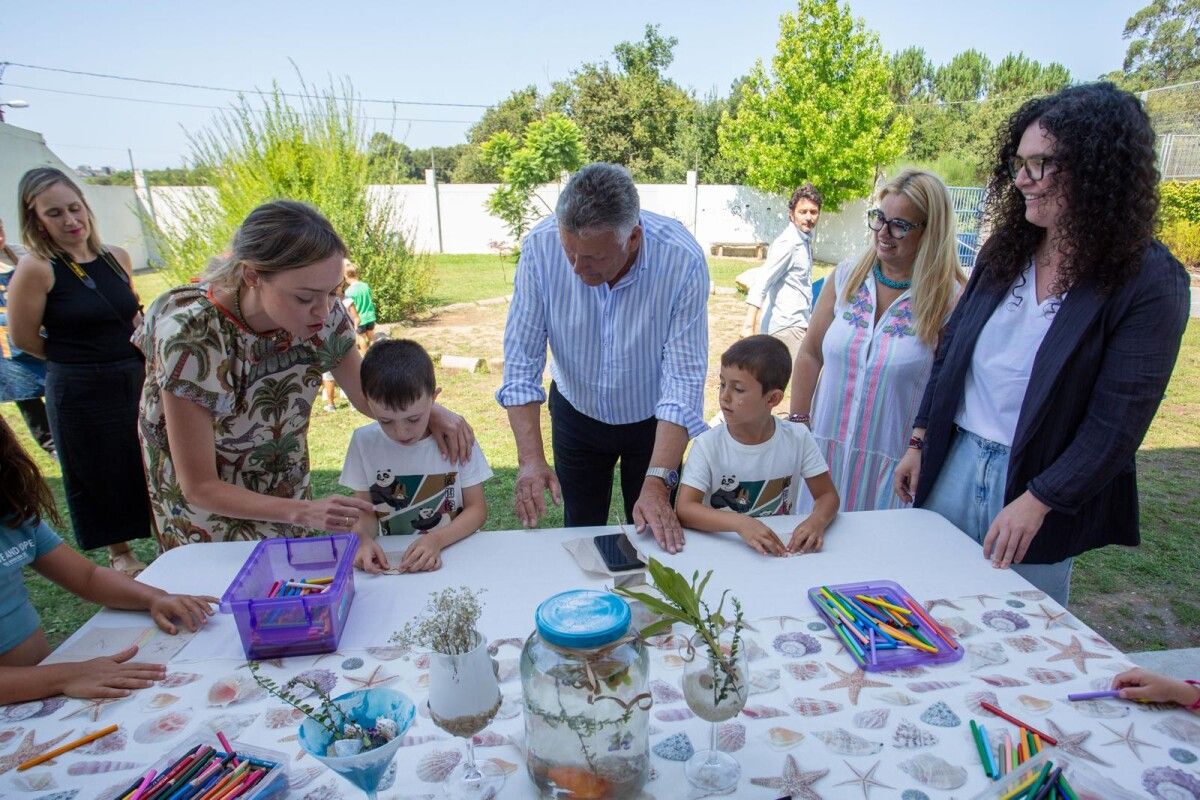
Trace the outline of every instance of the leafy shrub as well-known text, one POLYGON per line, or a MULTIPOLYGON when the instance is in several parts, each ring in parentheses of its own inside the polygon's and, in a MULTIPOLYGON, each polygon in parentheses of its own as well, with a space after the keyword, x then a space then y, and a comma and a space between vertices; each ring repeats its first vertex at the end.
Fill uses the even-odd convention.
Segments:
POLYGON ((1161 230, 1164 230, 1173 223, 1184 221, 1195 224, 1200 224, 1200 181, 1173 181, 1163 181, 1160 185, 1160 209, 1159 214, 1161 230))
POLYGON ((209 129, 191 136, 193 166, 211 175, 210 188, 186 194, 186 199, 172 203, 173 223, 156 236, 168 275, 181 284, 202 272, 208 260, 227 249, 235 230, 252 209, 264 202, 285 198, 309 203, 321 211, 339 232, 364 281, 372 287, 382 322, 398 320, 423 304, 432 285, 432 266, 427 258, 415 254, 400 224, 400 210, 387 192, 368 192, 369 160, 364 128, 349 80, 325 89, 305 85, 299 107, 293 107, 278 86, 260 96, 260 104, 243 97, 229 110, 221 113, 209 129))
POLYGON ((1181 219, 1161 226, 1159 237, 1176 258, 1188 268, 1194 270, 1200 268, 1200 222, 1193 222, 1181 219))

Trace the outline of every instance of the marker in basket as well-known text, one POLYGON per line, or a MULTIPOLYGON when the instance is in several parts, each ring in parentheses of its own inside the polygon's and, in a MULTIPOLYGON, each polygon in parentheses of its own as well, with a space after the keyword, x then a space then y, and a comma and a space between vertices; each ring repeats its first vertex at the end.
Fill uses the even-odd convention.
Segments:
POLYGON ((115 724, 79 738, 34 758, 20 764, 16 769, 19 772, 53 759, 58 756, 117 731, 119 726, 115 724))
POLYGON ((1057 740, 1022 721, 1003 711, 994 705, 986 701, 980 701, 980 707, 1001 718, 1019 727, 1023 727, 1032 732, 1035 736, 1035 743, 1039 743, 1039 739, 1051 745, 1057 745, 1057 740))
POLYGON ((906 603, 921 620, 940 638, 954 649, 957 649, 957 646, 952 638, 948 636, 942 628, 921 608, 919 604, 910 599, 906 599, 906 603))
POLYGON ((124 796, 129 800, 140 800, 146 792, 147 788, 154 779, 157 774, 156 770, 151 769, 143 777, 137 787, 132 793, 124 796))

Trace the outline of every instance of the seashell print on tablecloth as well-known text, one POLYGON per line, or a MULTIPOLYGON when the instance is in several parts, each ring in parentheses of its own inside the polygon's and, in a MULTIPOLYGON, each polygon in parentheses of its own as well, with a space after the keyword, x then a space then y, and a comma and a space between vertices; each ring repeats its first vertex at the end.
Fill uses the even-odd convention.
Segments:
POLYGON ((918 748, 936 745, 938 741, 937 736, 931 732, 926 731, 908 720, 902 720, 893 733, 892 740, 893 746, 899 748, 918 748))
POLYGON ((656 705, 661 704, 668 704, 678 702, 684 699, 682 692, 670 684, 660 679, 654 679, 649 682, 649 687, 653 700, 656 705))
POLYGON ((676 650, 687 646, 689 640, 684 636, 674 633, 666 633, 650 637, 648 641, 654 648, 662 650, 676 650))
POLYGON ((771 727, 767 732, 767 741, 776 749, 784 750, 792 748, 798 745, 805 738, 803 733, 789 728, 781 727, 771 727))
POLYGON ((920 702, 918 699, 906 693, 898 691, 894 691, 879 695, 879 699, 896 706, 903 706, 914 705, 920 702))
POLYGON ((908 683, 907 688, 913 692, 922 693, 937 691, 962 685, 962 681, 922 681, 908 683))
POLYGON ((419 735, 407 734, 401 738, 401 747, 406 747, 422 745, 430 742, 439 741, 443 741, 448 737, 436 735, 419 735))
POLYGON ((419 670, 426 670, 430 668, 432 661, 431 653, 421 653, 412 660, 414 667, 419 670))
POLYGON ((503 695, 501 706, 496 715, 496 719, 503 720, 511 719, 518 716, 522 713, 523 705, 523 699, 520 693, 503 695))
POLYGON ((854 726, 863 729, 880 729, 886 726, 890 714, 890 710, 882 708, 875 708, 856 713, 853 719, 854 726))
POLYGON ((1073 680, 1076 677, 1074 673, 1071 673, 1060 670, 1042 667, 1030 667, 1026 671, 1029 676, 1039 683, 1046 685, 1053 685, 1073 680))
POLYGON ((67 703, 67 697, 54 697, 46 699, 8 705, 0 708, 0 720, 12 722, 43 717, 50 715, 67 703))
POLYGON ((79 761, 71 764, 66 771, 71 776, 100 774, 111 772, 129 770, 143 766, 143 763, 114 761, 79 761))
MULTIPOLYGON (((226 707, 230 705, 258 700, 266 694, 265 689, 258 685, 250 675, 230 675, 218 679, 211 686, 207 695, 208 705, 214 707, 226 707)), ((301 687, 296 687, 299 692, 312 692, 301 687)))
POLYGON ((120 729, 112 733, 78 748, 75 752, 86 755, 103 755, 123 750, 127 745, 129 739, 125 730, 120 729))
POLYGON ((879 742, 873 742, 850 732, 843 728, 837 728, 832 730, 814 731, 812 735, 823 742, 832 752, 848 756, 859 756, 870 755, 880 752, 883 748, 883 744, 879 742))
POLYGON ((717 749, 723 752, 737 752, 744 747, 746 740, 746 728, 744 724, 737 722, 726 722, 718 725, 717 734, 717 749))
POLYGON ((967 693, 964 697, 964 701, 971 711, 975 713, 985 713, 980 705, 981 701, 986 701, 993 705, 999 705, 997 697, 994 692, 986 691, 975 691, 967 693))
POLYGON ((1008 594, 1027 600, 1037 601, 1046 599, 1047 595, 1042 590, 1020 590, 1011 592, 1008 594))
POLYGON ((419 692, 427 692, 429 685, 430 677, 428 672, 423 672, 406 681, 407 684, 419 692))
POLYGON ((24 732, 24 728, 20 726, 16 726, 0 730, 0 750, 3 750, 9 742, 14 740, 24 732))
POLYGON ((1200 747, 1200 724, 1189 719, 1174 716, 1170 718, 1159 722, 1151 726, 1156 730, 1165 734, 1178 741, 1194 746, 1200 747))
POLYGON ((356 657, 351 657, 341 661, 341 669, 348 672, 352 672, 362 668, 365 662, 362 658, 356 657))
POLYGON ((291 728, 289 727, 297 726, 304 717, 304 713, 298 709, 288 707, 286 708, 275 708, 267 711, 264 717, 264 723, 268 729, 272 729, 291 728))
POLYGON ((1082 701, 1070 702, 1070 707, 1082 714, 1089 717, 1105 719, 1121 718, 1129 715, 1132 711, 1128 705, 1118 704, 1101 700, 1082 701))
POLYGON ((242 713, 224 712, 208 718, 201 724, 214 734, 221 732, 231 739, 238 737, 257 720, 259 713, 242 713))
POLYGON ((960 640, 969 638, 982 632, 982 629, 960 616, 952 616, 944 618, 935 618, 936 622, 955 638, 960 640))
POLYGON ((658 709, 654 711, 654 718, 663 722, 677 722, 687 720, 692 718, 696 715, 690 709, 682 707, 680 708, 672 708, 658 709))
POLYGON ((790 706, 799 715, 809 717, 822 716, 840 711, 843 707, 841 703, 810 697, 797 697, 791 701, 790 706))
POLYGON ((1028 682, 1006 675, 996 674, 991 675, 980 675, 975 677, 994 687, 1005 688, 1023 686, 1029 685, 1028 682))
POLYGON ((382 646, 380 647, 368 647, 366 652, 374 658, 383 661, 390 661, 398 659, 402 657, 410 652, 410 648, 406 646, 382 646))
POLYGON ((509 737, 491 730, 487 729, 473 736, 472 741, 473 745, 477 747, 492 747, 508 745, 512 743, 509 737))
POLYGON ((338 681, 338 676, 333 671, 326 669, 310 669, 299 673, 292 679, 293 685, 292 693, 299 699, 304 699, 315 694, 313 686, 317 687, 326 694, 331 694, 338 681))
POLYGON ((288 780, 288 787, 289 791, 296 791, 303 788, 309 784, 319 776, 327 771, 321 767, 309 767, 304 769, 294 770, 290 772, 288 780))
POLYGON ((133 734, 133 740, 140 744, 153 744, 169 740, 177 736, 184 731, 191 722, 194 716, 190 708, 167 712, 144 722, 136 728, 133 734))
POLYGON ((775 636, 772 644, 775 650, 786 658, 798 658, 820 652, 822 648, 818 640, 810 634, 797 631, 792 631, 775 636))
POLYGON ((787 716, 788 712, 773 706, 754 704, 756 705, 747 705, 743 710, 742 714, 751 719, 763 719, 783 716, 787 716))
POLYGON ((1015 636, 1004 637, 1004 642, 1018 652, 1028 653, 1046 650, 1047 646, 1035 637, 1030 635, 1019 635, 1015 636))
POLYGON ((1190 775, 1186 772, 1172 767, 1155 767, 1145 771, 1142 776, 1142 787, 1154 797, 1160 800, 1200 800, 1200 777, 1190 775))
POLYGON ((780 685, 780 671, 774 668, 765 670, 755 670, 750 673, 750 695, 766 694, 778 689, 780 685))
POLYGON ((1194 764, 1197 760, 1197 755, 1183 748, 1170 748, 1169 753, 1170 757, 1179 763, 1186 764, 1194 764))
POLYGON ((23 775, 17 775, 12 778, 12 784, 21 792, 28 793, 52 790, 58 787, 52 772, 45 772, 27 773, 23 775))
POLYGON ((1018 613, 1002 609, 985 612, 981 618, 983 624, 994 630, 1004 632, 1013 632, 1029 628, 1030 624, 1024 616, 1018 613))
POLYGON ((876 672, 877 675, 904 679, 920 677, 928 673, 926 668, 918 666, 910 666, 876 672))
POLYGON ((507 776, 512 774, 517 771, 518 765, 500 758, 493 757, 485 760, 486 762, 492 764, 498 773, 507 776))
POLYGON ((958 788, 965 784, 967 779, 967 773, 965 769, 954 765, 937 756, 927 753, 923 753, 898 765, 900 769, 921 783, 932 788, 943 790, 950 790, 958 788))
POLYGON ((1004 664, 1009 661, 1008 657, 1004 652, 1000 643, 996 642, 966 644, 969 666, 971 670, 1004 664))
MULTIPOLYGON (((73 789, 42 796, 36 799, 39 800, 73 800, 78 794, 80 790, 76 789, 73 789)), ((119 788, 114 787, 114 791, 119 791, 119 788)), ((46 788, 54 788, 53 786, 46 788)), ((15 778, 13 783, 16 783, 15 778)))
POLYGON ((165 688, 177 688, 194 682, 203 677, 199 674, 187 672, 175 672, 173 671, 168 673, 164 679, 158 682, 158 686, 165 688))
POLYGON ((921 721, 934 726, 949 728, 956 727, 961 724, 961 720, 945 702, 941 701, 937 701, 922 713, 920 717, 921 721))
MULTIPOLYGON (((753 638, 743 637, 743 644, 746 656, 747 662, 753 662, 764 659, 770 656, 753 638)), ((819 643, 816 647, 820 648, 819 643)))
POLYGON ((813 661, 807 661, 798 663, 790 662, 783 666, 792 676, 798 680, 805 681, 827 676, 828 672, 819 662, 813 661))
POLYGON ((419 761, 416 768, 416 775, 422 781, 432 783, 442 783, 462 758, 460 750, 434 750, 424 755, 419 761))
POLYGON ((1047 713, 1053 706, 1052 701, 1026 694, 1020 694, 1017 698, 1018 703, 1026 710, 1036 713, 1047 713))
POLYGON ((686 662, 682 657, 674 654, 663 656, 662 660, 663 666, 669 669, 678 669, 683 667, 686 662))
POLYGON ((686 733, 675 733, 660 741, 652 747, 652 751, 661 758, 671 761, 685 762, 694 755, 694 748, 686 733))
POLYGON ((176 695, 168 693, 156 693, 140 706, 142 711, 153 711, 168 707, 178 701, 180 697, 176 695))

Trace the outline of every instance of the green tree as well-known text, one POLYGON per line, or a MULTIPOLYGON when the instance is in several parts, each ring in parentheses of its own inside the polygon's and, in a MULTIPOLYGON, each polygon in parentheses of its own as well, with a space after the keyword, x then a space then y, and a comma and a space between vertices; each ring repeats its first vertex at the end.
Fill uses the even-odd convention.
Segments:
POLYGON ((483 144, 482 157, 498 171, 502 179, 501 184, 488 199, 488 209, 504 222, 517 247, 534 222, 554 210, 537 193, 539 186, 559 180, 562 172, 578 169, 585 158, 579 126, 561 114, 550 114, 545 119, 532 121, 525 129, 522 142, 507 131, 499 131, 483 144))
POLYGON ((991 79, 992 67, 990 60, 982 53, 972 48, 958 54, 949 62, 937 69, 934 76, 933 85, 938 99, 945 103, 963 104, 982 99, 988 91, 991 79))
POLYGON ((800 183, 811 180, 822 190, 828 210, 836 210, 843 202, 870 194, 879 168, 894 162, 901 152, 910 132, 910 120, 897 112, 888 90, 888 61, 880 49, 877 37, 835 0, 799 0, 797 13, 782 15, 777 50, 769 72, 761 60, 755 65, 736 115, 724 117, 719 132, 721 148, 745 170, 750 184, 770 192, 787 193, 800 183))
POLYGON ((1124 72, 1132 88, 1143 89, 1200 79, 1200 0, 1154 0, 1127 20, 1122 37, 1130 41, 1123 64, 1124 72))
POLYGON ((934 69, 923 48, 913 46, 897 52, 891 57, 888 84, 889 93, 895 103, 901 105, 916 101, 926 100, 933 94, 933 85, 934 69))
POLYGON ((467 131, 468 146, 456 163, 450 179, 458 183, 494 183, 500 180, 499 172, 482 156, 482 145, 496 134, 503 131, 519 138, 531 122, 540 119, 554 107, 550 101, 541 95, 535 86, 530 86, 515 90, 506 98, 496 105, 486 110, 480 120, 467 131))

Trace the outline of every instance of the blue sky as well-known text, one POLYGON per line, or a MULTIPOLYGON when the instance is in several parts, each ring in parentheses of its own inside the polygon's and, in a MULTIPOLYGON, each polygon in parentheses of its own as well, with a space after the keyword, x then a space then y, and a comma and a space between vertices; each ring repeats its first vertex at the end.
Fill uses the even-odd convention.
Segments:
MULTIPOLYGON (((659 2, 608 0, 604 3, 447 1, 418 3, 347 0, 339 4, 301 0, 170 2, 33 3, 28 0, 0 0, 0 61, 237 88, 267 87, 276 79, 286 88, 297 87, 292 59, 311 83, 347 75, 363 97, 492 105, 516 88, 563 78, 582 62, 607 59, 615 42, 640 38, 645 23, 661 23, 663 32, 679 39, 669 77, 700 94, 727 92, 731 81, 774 52, 779 16, 796 8, 783 0, 659 2)), ((1148 0, 1008 0, 1004 2, 851 0, 852 11, 877 33, 886 52, 917 44, 938 64, 973 46, 996 60, 1018 50, 1040 61, 1060 61, 1079 79, 1092 78, 1121 66, 1126 44, 1120 37, 1125 20, 1148 0)), ((140 167, 179 166, 189 149, 187 133, 208 126, 214 110, 54 93, 45 90, 216 106, 229 102, 229 94, 47 72, 11 65, 4 74, 0 100, 26 99, 28 109, 6 109, 7 122, 42 132, 55 151, 70 164, 128 166, 127 147, 140 167)), ((460 142, 480 108, 400 106, 395 115, 421 121, 378 124, 414 147, 460 142)), ((391 118, 390 107, 367 105, 368 115, 391 118)))

